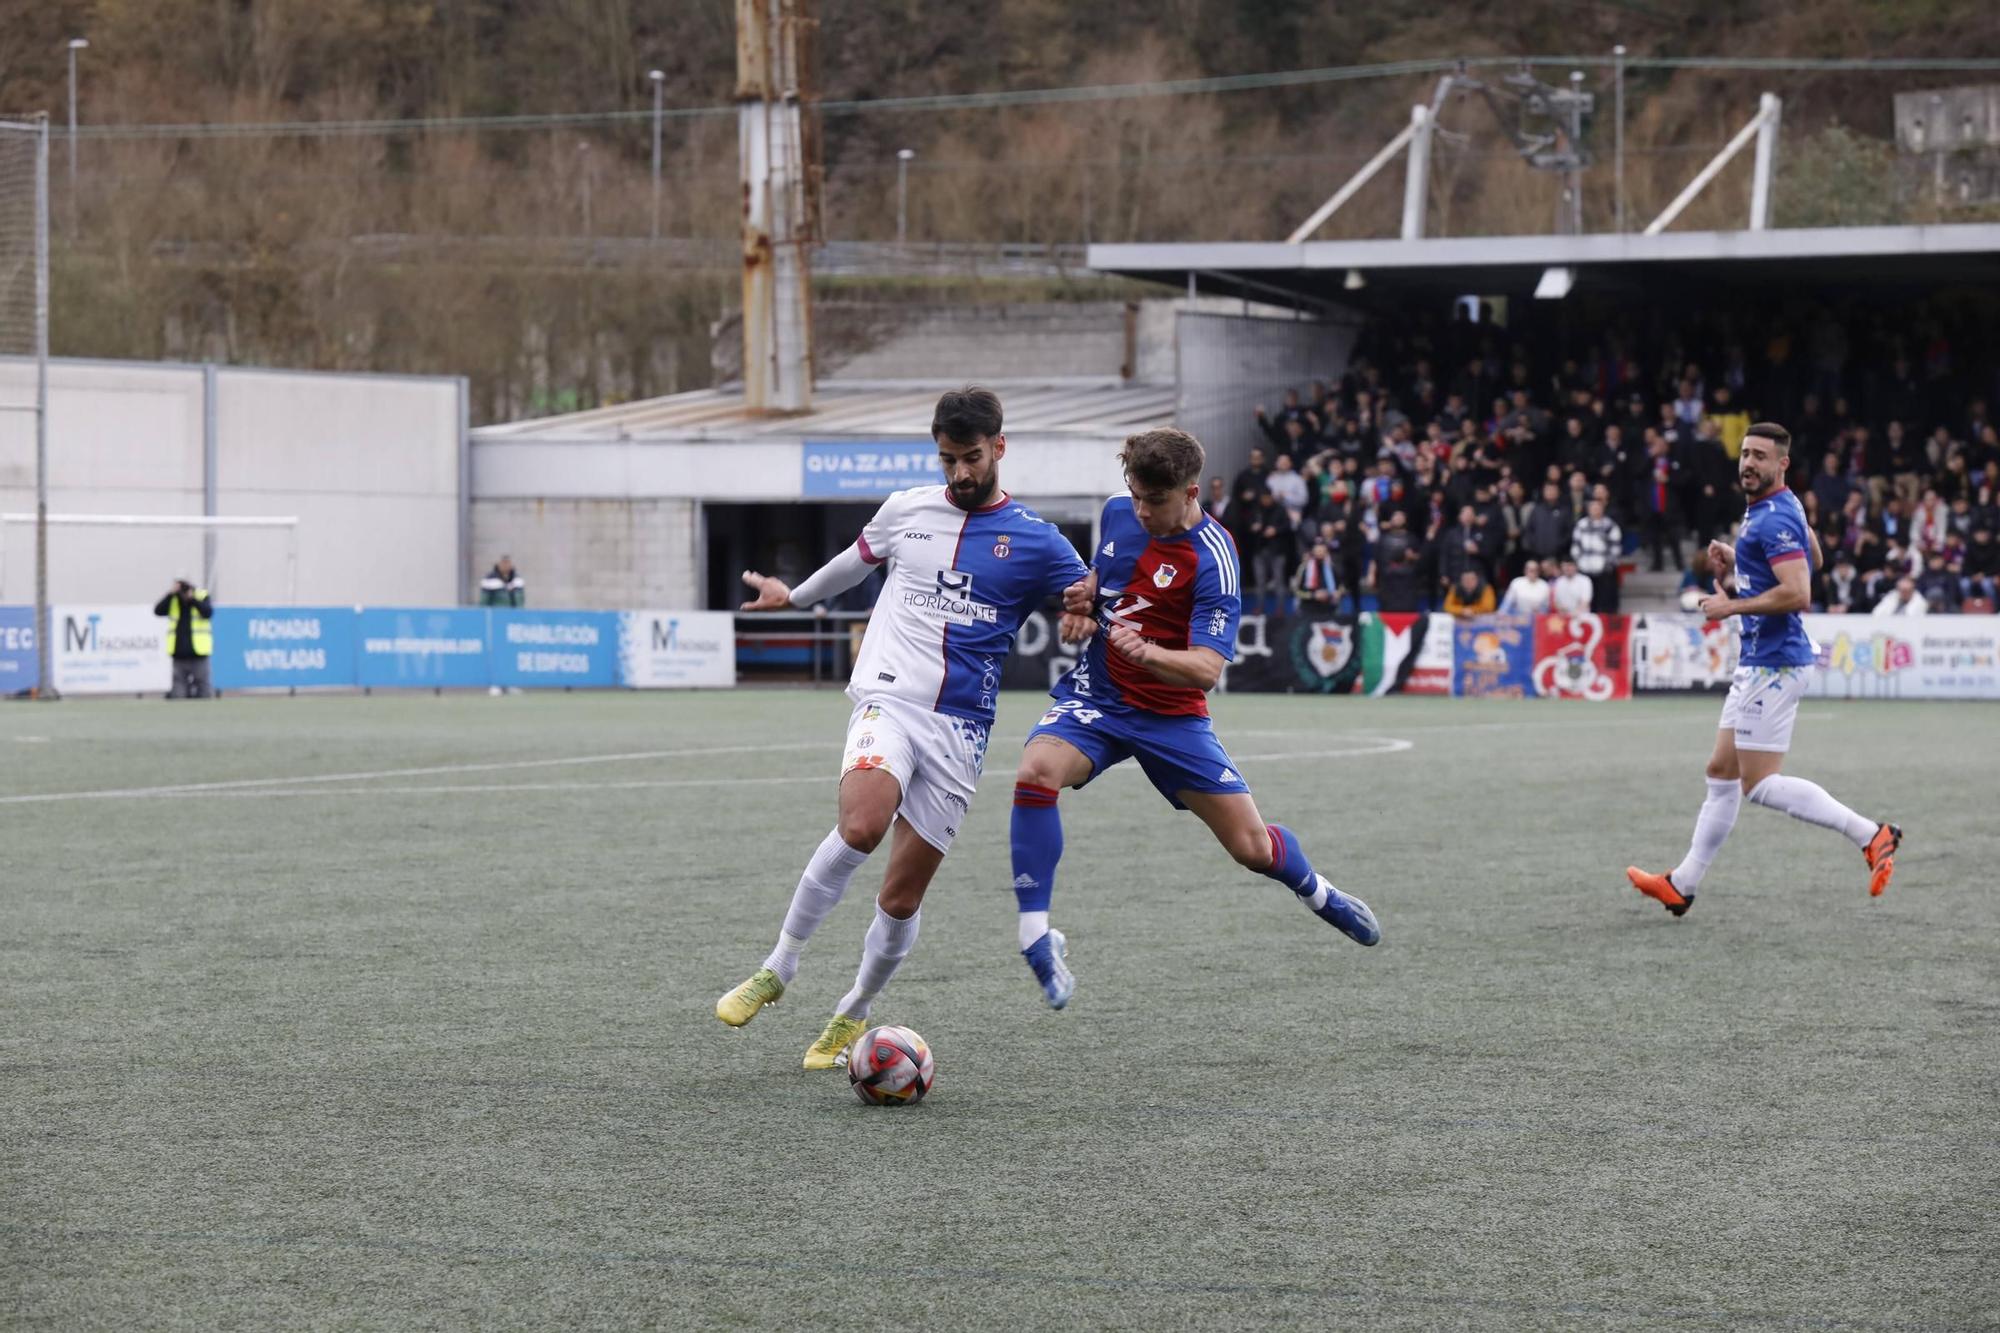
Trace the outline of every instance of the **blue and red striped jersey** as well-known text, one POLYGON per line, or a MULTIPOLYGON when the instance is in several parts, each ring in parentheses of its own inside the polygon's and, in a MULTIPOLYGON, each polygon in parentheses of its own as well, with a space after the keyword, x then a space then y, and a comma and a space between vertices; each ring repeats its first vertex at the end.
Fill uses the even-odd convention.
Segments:
POLYGON ((1233 662, 1241 607, 1240 572, 1235 543, 1224 526, 1205 514, 1189 531, 1167 538, 1152 537, 1139 522, 1128 495, 1109 499, 1102 513, 1098 549, 1091 564, 1097 575, 1099 632, 1091 639, 1077 665, 1051 691, 1056 698, 1083 698, 1104 709, 1139 711, 1168 716, 1207 716, 1205 692, 1192 687, 1167 684, 1108 647, 1107 632, 1113 622, 1123 623, 1166 649, 1210 648, 1233 662))

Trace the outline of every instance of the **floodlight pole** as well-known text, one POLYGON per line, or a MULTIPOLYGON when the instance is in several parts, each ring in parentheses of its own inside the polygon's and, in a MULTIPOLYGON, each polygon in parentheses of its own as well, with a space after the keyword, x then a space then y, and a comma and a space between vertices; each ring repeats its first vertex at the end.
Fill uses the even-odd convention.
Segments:
POLYGON ((905 246, 907 233, 907 175, 909 163, 915 156, 914 150, 905 147, 897 152, 897 231, 896 242, 899 249, 905 246))
POLYGON ((653 69, 648 76, 652 84, 653 98, 651 159, 651 200, 650 239, 655 242, 659 241, 660 227, 662 180, 662 136, 664 71, 653 69))
POLYGON ((52 699, 58 697, 53 683, 48 594, 48 418, 49 278, 49 129, 47 113, 35 114, 37 134, 35 177, 35 289, 34 336, 37 362, 36 383, 36 435, 35 640, 38 663, 37 698, 52 699))
POLYGON ((71 244, 75 243, 77 226, 77 129, 78 125, 77 108, 77 60, 79 51, 88 48, 90 42, 82 37, 68 40, 68 127, 67 150, 68 167, 67 178, 68 229, 71 244))
POLYGON ((1626 230, 1624 162, 1624 90, 1626 46, 1619 44, 1614 47, 1615 69, 1614 165, 1615 195, 1615 230, 1621 234, 1626 230))

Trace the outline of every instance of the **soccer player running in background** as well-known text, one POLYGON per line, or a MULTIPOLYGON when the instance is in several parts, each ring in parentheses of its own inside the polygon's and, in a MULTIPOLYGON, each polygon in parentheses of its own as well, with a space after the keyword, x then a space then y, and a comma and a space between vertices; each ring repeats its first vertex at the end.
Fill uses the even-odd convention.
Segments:
POLYGON ((895 836, 856 980, 803 1060, 807 1069, 834 1068, 866 1027, 870 1006, 916 941, 922 897, 969 811, 984 758, 1002 667, 1022 620, 1046 599, 1087 578, 1087 570, 1066 537, 1000 490, 998 465, 1006 450, 1001 403, 989 390, 970 388, 945 394, 937 404, 931 429, 947 484, 909 489, 889 496, 854 543, 795 589, 755 571, 742 576, 757 595, 744 610, 804 609, 856 585, 886 562, 886 576, 846 690, 853 703, 840 774, 838 823, 815 850, 792 896, 776 945, 759 970, 717 1001, 716 1017, 739 1027, 782 996, 795 975, 803 947, 842 896, 853 875, 894 826, 895 836))
MULTIPOLYGON (((1121 455, 1129 492, 1106 502, 1091 582, 1064 591, 1066 618, 1101 615, 1105 632, 1094 634, 1076 666, 1050 691, 1056 700, 1029 735, 1017 770, 1011 836, 1020 948, 1052 1008, 1063 1009, 1074 990, 1064 935, 1048 925, 1055 872, 1064 847, 1058 794, 1131 757, 1174 808, 1193 810, 1240 865, 1283 884, 1314 912, 1363 946, 1378 942, 1381 930, 1366 903, 1342 893, 1312 867, 1296 835, 1281 825, 1267 825, 1211 726, 1206 697, 1233 656, 1241 605, 1238 557, 1228 530, 1204 513, 1198 498, 1205 453, 1194 437, 1175 429, 1157 429, 1128 438, 1121 455)), ((1086 618, 1069 637, 1092 632, 1096 621, 1086 618)))
POLYGON ((1701 600, 1702 611, 1709 621, 1741 616, 1741 652, 1706 772, 1708 793, 1698 815, 1691 847, 1679 865, 1659 875, 1628 867, 1631 884, 1677 917, 1687 913, 1710 866, 1734 826, 1743 797, 1806 822, 1840 831, 1861 850, 1870 873, 1870 894, 1880 895, 1890 882, 1903 831, 1895 825, 1863 818, 1809 780, 1780 774, 1815 651, 1800 615, 1809 604, 1810 569, 1820 563, 1819 547, 1799 500, 1783 483, 1789 466, 1790 435, 1781 425, 1760 423, 1750 426, 1742 445, 1739 470, 1748 508, 1734 548, 1717 540, 1707 549, 1722 590, 1701 600))

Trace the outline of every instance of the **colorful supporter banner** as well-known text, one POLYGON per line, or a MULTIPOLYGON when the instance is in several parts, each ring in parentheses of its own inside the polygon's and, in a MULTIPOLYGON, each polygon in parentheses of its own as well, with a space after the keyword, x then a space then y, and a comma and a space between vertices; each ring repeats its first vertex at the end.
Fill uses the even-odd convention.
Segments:
POLYGON ((1807 695, 1832 698, 2000 699, 2000 615, 1887 617, 1811 614, 1804 617, 1806 630, 1817 646, 1819 669, 1810 675, 1807 695))
POLYGON ((1734 620, 1709 621, 1705 617, 1675 614, 1644 614, 1631 617, 1630 654, 1633 666, 1634 691, 1723 691, 1730 685, 1738 651, 1738 638, 1734 620))
POLYGON ((942 480, 936 445, 929 439, 898 441, 804 441, 802 456, 802 494, 807 497, 861 497, 880 496, 912 487, 939 484, 942 480))
POLYGON ((1441 613, 1368 613, 1361 616, 1362 691, 1373 696, 1394 693, 1445 695, 1452 693, 1454 661, 1454 617, 1441 613))
POLYGON ((1453 694, 1470 697, 1525 698, 1534 695, 1535 621, 1531 616, 1482 616, 1455 624, 1453 694))
POLYGON ((166 644, 168 620, 154 615, 152 604, 101 606, 59 606, 49 609, 49 627, 53 637, 51 669, 53 687, 61 694, 164 694, 171 685, 171 666, 166 644))
POLYGON ((1535 623, 1533 676, 1536 695, 1594 701, 1629 698, 1632 687, 1629 641, 1630 621, 1625 615, 1602 616, 1588 613, 1579 616, 1543 615, 1535 623))
POLYGON ((450 688, 483 687, 492 683, 487 634, 489 612, 477 609, 365 608, 356 613, 358 643, 356 684, 370 688, 450 688))
POLYGON ((1362 666, 1359 624, 1320 608, 1310 608, 1298 616, 1244 616, 1239 623, 1237 661, 1227 669, 1227 689, 1254 692, 1319 693, 1351 693, 1360 681, 1362 666))
POLYGON ((354 687, 357 677, 355 630, 356 611, 345 607, 238 607, 225 605, 214 608, 211 682, 216 690, 354 687))
MULTIPOLYGON (((558 687, 609 688, 729 687, 736 680, 735 620, 729 613, 672 611, 582 612, 452 608, 219 607, 214 618, 213 680, 217 689, 558 687)), ((1225 689, 1248 692, 1415 694, 1616 700, 1638 691, 1720 690, 1729 684, 1738 649, 1734 625, 1691 615, 1484 617, 1461 622, 1443 614, 1365 614, 1350 620, 1309 608, 1296 616, 1244 615, 1225 689)), ((1820 654, 1807 693, 1830 698, 2000 699, 2000 615, 1872 618, 1813 614, 1804 620, 1820 654)), ((50 619, 54 687, 68 694, 164 694, 171 682, 165 622, 148 605, 54 606, 50 619)), ((1002 688, 1045 691, 1075 662, 1075 651, 1057 641, 1052 617, 1041 611, 1028 616, 1002 678, 1002 688)), ((0 605, 0 698, 34 685, 37 671, 31 608, 0 605)))
POLYGON ((22 693, 35 688, 39 679, 39 658, 35 644, 33 608, 28 607, 0 606, 0 697, 22 693))
POLYGON ((736 684, 736 653, 733 616, 727 612, 635 611, 620 613, 617 640, 620 681, 629 688, 728 687, 736 684))
POLYGON ((490 612, 491 684, 507 687, 607 688, 620 684, 620 616, 615 612, 496 609, 490 612))

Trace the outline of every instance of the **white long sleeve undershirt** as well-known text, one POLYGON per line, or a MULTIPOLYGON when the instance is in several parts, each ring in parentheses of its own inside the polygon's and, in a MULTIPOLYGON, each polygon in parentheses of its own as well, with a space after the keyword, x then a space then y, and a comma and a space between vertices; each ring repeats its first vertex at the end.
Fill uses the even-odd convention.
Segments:
POLYGON ((790 604, 805 610, 860 584, 876 566, 863 556, 858 545, 850 545, 794 588, 790 595, 790 604))

